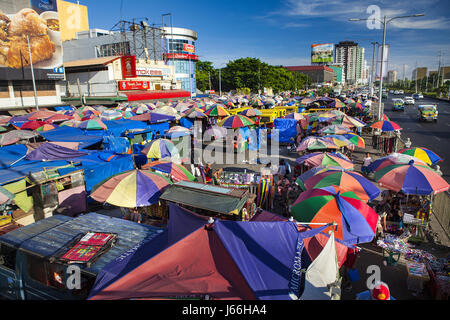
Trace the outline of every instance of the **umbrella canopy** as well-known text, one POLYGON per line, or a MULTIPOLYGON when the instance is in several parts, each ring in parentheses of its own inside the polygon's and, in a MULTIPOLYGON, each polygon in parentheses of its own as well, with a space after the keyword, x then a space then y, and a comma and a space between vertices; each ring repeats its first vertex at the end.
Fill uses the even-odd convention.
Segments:
POLYGON ((403 154, 397 153, 393 153, 389 155, 378 159, 369 164, 368 169, 370 172, 374 172, 384 168, 391 165, 398 164, 409 164, 412 159, 416 165, 417 164, 418 164, 426 166, 427 164, 421 160, 415 157, 403 154))
MULTIPOLYGON (((378 219, 378 214, 351 191, 341 192, 333 186, 329 186, 321 189, 311 189, 301 193, 299 197, 294 203, 291 208, 291 212, 295 219, 300 222, 311 223, 328 223, 333 222, 337 223, 337 231, 335 234, 336 238, 341 240, 347 244, 354 244, 371 242, 373 239, 378 219)), ((315 224, 310 226, 314 228, 315 224)))
POLYGON ((332 141, 331 140, 320 137, 309 136, 302 140, 298 147, 297 146, 297 151, 312 150, 316 150, 335 149, 339 149, 339 146, 337 145, 332 141))
POLYGON ((353 117, 349 116, 345 114, 342 118, 341 120, 341 124, 344 126, 351 127, 363 127, 367 125, 367 124, 353 117))
POLYGON ((297 159, 296 158, 296 162, 300 164, 304 164, 307 166, 313 166, 311 167, 320 166, 336 166, 341 167, 345 169, 353 169, 354 166, 352 162, 344 159, 334 154, 325 152, 326 153, 317 152, 313 153, 307 154, 297 159))
POLYGON ((351 103, 350 102, 349 106, 351 109, 360 110, 364 109, 364 107, 361 103, 355 102, 351 103))
POLYGON ((19 130, 13 130, 11 131, 10 131, 0 135, 0 145, 3 146, 10 145, 18 142, 23 139, 29 139, 37 136, 38 134, 33 131, 19 130))
POLYGON ((296 179, 296 183, 304 190, 306 190, 306 185, 305 187, 304 182, 308 179, 312 177, 316 174, 330 170, 346 170, 341 167, 335 166, 316 166, 318 167, 313 167, 308 170, 302 174, 296 179))
POLYGON ((177 119, 173 116, 165 114, 162 114, 154 112, 149 112, 131 117, 130 120, 143 121, 147 121, 152 124, 176 120, 177 119))
POLYGON ((101 112, 100 117, 106 120, 115 120, 120 119, 122 118, 122 114, 120 111, 111 109, 108 109, 101 112))
POLYGON ((260 116, 262 115, 262 112, 257 109, 251 108, 253 109, 247 109, 243 111, 242 110, 239 114, 243 115, 247 117, 251 117, 260 116))
POLYGON ((73 117, 69 115, 60 114, 56 114, 50 117, 45 119, 45 121, 51 123, 56 122, 60 122, 73 119, 73 117))
POLYGON ((227 134, 227 129, 223 127, 217 126, 219 125, 214 125, 206 130, 205 132, 205 136, 214 137, 217 139, 219 139, 226 136, 227 134))
POLYGON ((382 131, 386 132, 391 131, 402 130, 402 129, 399 125, 392 121, 380 120, 382 121, 378 121, 370 125, 371 128, 379 129, 382 131))
POLYGON ((92 198, 97 201, 103 203, 108 203, 120 207, 132 208, 145 206, 149 206, 157 202, 165 188, 171 184, 169 180, 163 176, 157 173, 137 169, 114 176, 96 188, 91 195, 92 198))
POLYGON ((354 149, 355 145, 342 135, 328 135, 321 137, 324 139, 330 140, 331 141, 339 147, 346 147, 350 149, 354 149))
POLYGON ((43 121, 32 120, 34 121, 29 121, 23 124, 20 128, 22 130, 35 130, 41 127, 47 123, 43 121))
POLYGON ((232 129, 244 127, 252 125, 254 125, 254 121, 249 118, 245 116, 241 115, 237 114, 239 115, 232 115, 227 117, 217 124, 222 127, 232 129))
POLYGON ((206 118, 207 116, 202 109, 201 109, 197 107, 191 107, 180 114, 184 117, 195 119, 193 118, 206 118))
POLYGON ((60 128, 61 126, 78 127, 78 125, 82 122, 78 120, 67 120, 60 124, 60 128))
POLYGON ((173 180, 178 181, 194 181, 195 177, 182 165, 167 161, 155 161, 144 165, 141 169, 151 169, 169 174, 173 180))
POLYGON ((63 160, 70 160, 87 155, 87 153, 68 148, 63 146, 48 142, 46 142, 27 154, 26 157, 27 160, 38 160, 42 161, 63 160))
POLYGON ((132 113, 134 112, 128 111, 122 111, 121 113, 123 118, 126 119, 128 119, 136 115, 137 114, 132 113))
POLYGON ((144 105, 140 105, 140 106, 133 108, 132 111, 133 112, 136 114, 142 114, 150 111, 151 110, 148 106, 144 105))
POLYGON ((389 121, 390 121, 389 117, 387 115, 383 114, 382 119, 382 120, 389 121))
POLYGON ((148 159, 149 158, 159 159, 168 158, 172 158, 178 156, 178 150, 172 141, 165 139, 157 139, 148 143, 145 147, 141 152, 141 153, 146 155, 148 159))
POLYGON ((433 165, 443 160, 440 158, 437 154, 430 150, 426 148, 422 147, 414 147, 412 148, 408 148, 398 151, 398 153, 415 157, 430 165, 433 165))
POLYGON ((12 117, 10 116, 4 115, 0 115, 0 125, 7 125, 10 121, 12 117))
POLYGON ((15 194, 0 186, 0 205, 5 205, 3 204, 9 203, 15 198, 15 194))
POLYGON ((356 134, 350 133, 342 135, 349 141, 356 146, 361 148, 365 148, 365 142, 363 138, 356 134))
POLYGON ((95 119, 91 119, 83 121, 78 125, 78 128, 82 129, 91 130, 107 130, 107 127, 100 119, 96 118, 95 119))
POLYGON ((166 136, 170 137, 171 138, 176 138, 184 136, 191 135, 191 130, 187 128, 180 126, 175 126, 171 128, 170 128, 166 134, 166 136))
POLYGON ((403 164, 391 165, 379 170, 375 174, 375 180, 383 187, 397 192, 402 191, 406 194, 425 195, 435 194, 449 190, 449 184, 439 175, 433 170, 427 166, 416 164, 412 161, 408 165, 403 164))
POLYGON ((204 112, 207 116, 212 117, 223 117, 228 116, 230 115, 228 111, 223 106, 217 105, 215 105, 211 107, 204 112))
POLYGON ((341 191, 353 191, 362 201, 372 201, 378 197, 381 191, 370 181, 359 173, 342 169, 343 170, 328 170, 316 174, 305 181, 304 182, 306 189, 316 189, 331 186, 338 186, 341 191))
POLYGON ((59 127, 60 126, 53 124, 47 123, 42 126, 36 129, 36 131, 40 131, 44 132, 52 130, 59 127))
POLYGON ((38 111, 36 112, 35 112, 27 119, 32 120, 41 120, 46 119, 55 115, 57 115, 57 113, 56 112, 48 111, 38 111))
POLYGON ((341 125, 329 125, 319 130, 318 132, 322 134, 336 134, 334 135, 344 134, 350 132, 349 128, 341 125))
POLYGON ((0 126, 0 132, 6 132, 8 129, 2 126, 0 126))
POLYGON ((294 119, 298 121, 303 120, 306 118, 300 113, 294 112, 292 113, 290 113, 285 116, 285 118, 292 119, 294 119))

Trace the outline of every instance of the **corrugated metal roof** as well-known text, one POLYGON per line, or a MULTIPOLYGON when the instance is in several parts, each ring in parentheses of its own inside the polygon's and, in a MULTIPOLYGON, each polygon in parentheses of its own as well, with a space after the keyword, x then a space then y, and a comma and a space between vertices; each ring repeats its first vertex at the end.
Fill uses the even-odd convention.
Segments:
POLYGON ((83 269, 96 274, 106 265, 121 255, 134 248, 142 241, 146 241, 160 234, 163 229, 150 226, 94 213, 89 213, 75 218, 58 215, 42 220, 30 225, 12 231, 0 237, 0 240, 17 247, 19 247, 45 257, 49 258, 53 256, 65 246, 69 244, 78 236, 86 233, 90 231, 97 232, 105 232, 117 234, 117 240, 114 246, 101 256, 88 268, 83 269))
POLYGON ((118 59, 120 59, 120 57, 116 56, 109 56, 111 57, 93 58, 95 59, 78 60, 69 62, 65 62, 63 65, 65 68, 76 67, 90 66, 99 65, 106 65, 118 59))

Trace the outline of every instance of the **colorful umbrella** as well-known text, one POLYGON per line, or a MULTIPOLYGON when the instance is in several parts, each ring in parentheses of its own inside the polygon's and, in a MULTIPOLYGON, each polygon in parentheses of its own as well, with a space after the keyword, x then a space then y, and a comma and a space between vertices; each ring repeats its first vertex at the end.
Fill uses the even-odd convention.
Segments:
POLYGON ((2 126, 0 126, 0 132, 6 132, 7 130, 8 129, 2 126))
POLYGON ((417 158, 430 165, 433 165, 443 160, 437 154, 430 150, 426 148, 422 147, 411 147, 413 148, 409 148, 403 149, 397 152, 399 153, 412 156, 417 158))
POLYGON ((175 138, 183 136, 190 135, 191 134, 191 130, 187 128, 180 126, 174 126, 168 130, 167 135, 168 136, 171 138, 175 138))
POLYGON ((352 127, 363 127, 367 125, 367 124, 353 117, 346 115, 344 115, 340 121, 343 126, 352 127))
POLYGON ((11 118, 11 116, 4 115, 0 115, 0 125, 6 125, 10 122, 11 118))
POLYGON ((355 109, 363 110, 364 108, 364 107, 361 103, 353 102, 354 103, 350 103, 349 106, 350 108, 355 109))
POLYGON ((232 129, 244 127, 254 125, 254 121, 249 118, 245 116, 241 115, 237 114, 239 115, 232 115, 227 117, 217 124, 222 127, 232 129))
POLYGON ((382 120, 389 121, 390 121, 389 117, 387 115, 383 114, 382 119, 382 120))
POLYGON ((149 206, 157 202, 165 188, 172 184, 169 180, 160 174, 148 171, 138 170, 136 169, 114 176, 99 186, 92 192, 91 197, 95 200, 102 203, 108 203, 119 207, 134 208, 138 207, 149 206))
POLYGON ((314 150, 336 149, 339 149, 339 146, 337 145, 332 141, 328 139, 325 139, 321 137, 320 137, 309 136, 304 139, 301 142, 295 151, 314 150))
POLYGON ((81 122, 82 121, 74 120, 69 120, 67 121, 66 121, 60 124, 60 128, 62 126, 77 127, 78 127, 78 126, 81 122))
POLYGON ((262 115, 262 112, 257 109, 251 108, 253 109, 245 109, 245 110, 240 112, 239 114, 243 115, 247 117, 251 117, 260 116, 262 115))
POLYGON ((108 109, 101 112, 100 117, 106 120, 117 120, 122 118, 122 114, 120 111, 111 109, 108 109))
POLYGON ((334 154, 325 152, 325 153, 318 152, 307 154, 295 160, 297 163, 312 167, 317 166, 336 166, 341 167, 345 169, 353 169, 354 165, 351 161, 348 161, 334 154))
POLYGON ((96 118, 95 119, 91 119, 83 121, 78 125, 78 128, 82 129, 91 130, 107 130, 107 127, 100 119, 96 118))
POLYGON ((409 164, 412 159, 416 164, 424 165, 426 166, 427 164, 421 160, 415 157, 403 154, 397 153, 393 153, 389 155, 378 159, 372 162, 368 167, 368 171, 373 172, 377 171, 385 167, 396 164, 409 164))
POLYGON ((226 136, 227 134, 227 129, 223 127, 217 126, 219 125, 214 125, 206 130, 205 133, 205 139, 206 137, 206 136, 211 137, 215 137, 215 139, 219 139, 226 136))
POLYGON ((321 137, 324 139, 326 139, 331 141, 339 147, 346 147, 350 149, 354 149, 355 145, 342 135, 328 135, 321 137))
POLYGON ((197 107, 191 107, 180 114, 184 117, 195 119, 193 118, 206 118, 207 116, 202 109, 201 109, 197 107))
POLYGON ((53 124, 47 123, 42 126, 36 129, 36 131, 44 132, 52 130, 59 127, 60 126, 53 124))
POLYGON ((356 146, 361 148, 365 148, 365 142, 363 138, 356 134, 350 133, 346 134, 343 134, 343 135, 346 139, 356 146))
POLYGON ((122 111, 121 114, 122 112, 122 116, 124 119, 128 119, 136 115, 137 114, 132 113, 134 112, 128 111, 122 111))
POLYGON ((148 143, 140 153, 147 155, 147 158, 159 159, 170 158, 174 158, 178 156, 179 152, 172 141, 165 139, 157 139, 148 143))
POLYGON ((319 130, 318 133, 325 134, 336 134, 334 135, 344 134, 350 132, 351 132, 348 127, 343 126, 339 125, 329 125, 319 130))
POLYGON ((290 113, 285 116, 285 118, 292 119, 294 119, 298 121, 303 120, 306 118, 300 113, 294 112, 292 113, 290 113))
POLYGON ((412 160, 411 163, 406 165, 404 164, 391 165, 383 168, 375 172, 375 180, 383 187, 397 192, 402 191, 406 194, 425 195, 435 194, 449 190, 449 184, 431 168, 427 166, 416 164, 412 160))
POLYGON ((45 119, 45 121, 49 123, 65 121, 73 119, 73 116, 61 114, 56 114, 50 117, 45 119))
POLYGON ((228 111, 223 107, 219 105, 215 105, 209 108, 204 112, 207 116, 212 117, 223 117, 228 116, 230 115, 228 111))
POLYGON ((36 112, 35 112, 27 119, 32 120, 42 120, 53 116, 58 114, 56 112, 48 111, 38 111, 36 112))
POLYGON ((308 170, 302 174, 296 179, 296 183, 304 189, 302 190, 306 190, 306 187, 304 186, 304 182, 308 179, 319 173, 324 172, 330 170, 340 170, 344 169, 342 167, 334 166, 316 166, 318 167, 313 167, 308 170))
POLYGON ((0 205, 5 205, 3 204, 9 203, 15 198, 15 194, 0 186, 0 205))
MULTIPOLYGON (((349 245, 354 244, 371 242, 373 239, 378 219, 378 214, 358 197, 355 193, 350 191, 340 192, 338 188, 331 186, 318 189, 311 189, 301 193, 299 197, 294 203, 291 208, 291 212, 296 220, 300 222, 311 223, 329 223, 333 222, 337 224, 336 238, 341 240, 349 245)), ((317 228, 317 225, 309 225, 313 228, 317 228)))
POLYGON ((31 130, 35 130, 41 127, 47 123, 43 121, 32 120, 34 121, 29 121, 25 123, 21 126, 20 127, 21 130, 27 130, 25 129, 31 130))
POLYGON ((385 132, 390 131, 402 130, 402 129, 399 125, 392 121, 390 121, 380 120, 382 121, 378 121, 370 125, 371 128, 380 129, 380 130, 385 132))
POLYGON ((176 119, 175 117, 170 115, 157 113, 155 112, 148 112, 142 114, 131 117, 130 120, 141 121, 147 121, 152 124, 170 121, 175 121, 176 119))
POLYGON ((338 186, 341 191, 353 191, 362 201, 372 201, 378 197, 381 191, 370 181, 359 173, 352 171, 341 169, 343 170, 329 170, 316 174, 305 181, 304 182, 306 189, 316 189, 331 186, 338 186))
POLYGON ((174 181, 194 181, 195 177, 183 166, 172 162, 164 161, 155 161, 144 165, 141 169, 151 169, 169 174, 174 181))

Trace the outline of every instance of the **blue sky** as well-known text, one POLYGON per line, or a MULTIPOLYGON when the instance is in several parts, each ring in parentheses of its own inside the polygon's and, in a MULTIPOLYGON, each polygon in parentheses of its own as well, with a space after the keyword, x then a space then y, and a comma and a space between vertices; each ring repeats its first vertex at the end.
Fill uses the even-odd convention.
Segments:
POLYGON ((286 66, 310 64, 310 46, 314 43, 337 43, 344 40, 355 41, 367 50, 365 57, 370 66, 372 59, 372 41, 382 42, 382 29, 369 29, 365 22, 349 22, 348 18, 368 18, 367 8, 371 5, 380 7, 381 15, 389 17, 425 13, 425 17, 400 19, 394 20, 388 24, 386 42, 390 45, 389 70, 397 70, 399 79, 403 76, 403 65, 405 65, 406 77, 410 78, 415 65, 428 67, 433 70, 437 70, 439 50, 442 49, 442 64, 450 65, 450 0, 406 0, 394 1, 354 0, 341 1, 333 0, 230 0, 224 1, 206 0, 80 0, 80 4, 88 6, 90 28, 110 29, 122 18, 127 19, 148 17, 150 23, 161 24, 162 14, 172 13, 174 27, 182 27, 195 30, 198 34, 196 50, 201 60, 212 61, 216 67, 225 65, 228 61, 243 57, 256 57, 267 63, 286 66))

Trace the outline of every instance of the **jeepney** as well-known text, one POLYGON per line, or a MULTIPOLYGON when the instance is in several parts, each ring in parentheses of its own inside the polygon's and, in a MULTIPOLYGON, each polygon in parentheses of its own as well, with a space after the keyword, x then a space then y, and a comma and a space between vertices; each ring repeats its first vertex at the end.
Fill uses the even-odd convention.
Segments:
POLYGON ((403 111, 405 110, 404 101, 401 99, 393 99, 392 102, 393 102, 393 106, 392 110, 395 111, 403 111))
POLYGON ((437 122, 438 116, 438 114, 437 105, 419 105, 418 108, 418 117, 419 121, 432 121, 437 122))

